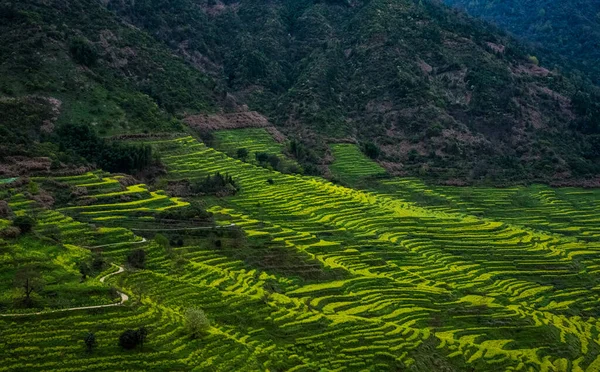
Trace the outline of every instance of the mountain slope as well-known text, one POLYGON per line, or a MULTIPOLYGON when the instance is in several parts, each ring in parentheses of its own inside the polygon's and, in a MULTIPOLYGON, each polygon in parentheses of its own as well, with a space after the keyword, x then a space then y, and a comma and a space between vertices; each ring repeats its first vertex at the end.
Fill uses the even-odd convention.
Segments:
POLYGON ((108 1, 108 8, 163 41, 204 71, 210 72, 233 92, 240 102, 248 102, 251 108, 265 113, 288 134, 302 139, 313 148, 321 148, 324 141, 348 138, 364 143, 375 142, 383 151, 381 161, 394 171, 443 179, 490 180, 494 182, 512 182, 524 179, 552 180, 597 175, 598 144, 583 134, 597 133, 598 110, 572 101, 596 94, 560 75, 533 64, 520 44, 485 24, 477 22, 435 3, 409 0, 335 1, 275 1, 266 3, 246 0, 221 2, 182 0, 174 2, 144 1, 108 1))
POLYGON ((587 0, 571 1, 560 0, 556 1, 544 0, 525 1, 521 0, 486 1, 474 0, 443 0, 448 4, 467 10, 470 14, 490 20, 514 34, 523 37, 550 53, 557 54, 558 58, 548 54, 548 62, 558 63, 576 68, 587 74, 596 83, 600 83, 600 2, 587 0))
MULTIPOLYGON (((28 127, 31 96, 39 96, 56 104, 45 105, 44 114, 36 115, 34 129, 28 130, 18 155, 49 156, 55 160, 60 149, 31 146, 32 141, 52 141, 52 127, 83 123, 104 137, 124 133, 180 131, 184 128, 176 118, 193 113, 244 111, 246 106, 265 115, 296 144, 290 151, 307 170, 324 169, 330 157, 328 142, 355 142, 381 153, 377 160, 394 174, 413 174, 439 181, 510 183, 525 181, 576 182, 600 175, 599 93, 590 87, 532 63, 528 53, 518 42, 490 27, 434 2, 406 0, 339 1, 283 0, 268 2, 199 0, 157 1, 31 0, 23 2, 0 1, 1 30, 0 91, 2 102, 22 108, 0 123, 5 132, 12 126, 28 127)), ((5 140, 3 155, 13 155, 14 140, 5 140)))
MULTIPOLYGON (((143 131, 180 131, 183 126, 169 114, 179 110, 214 110, 215 102, 214 84, 211 79, 189 66, 167 48, 139 29, 124 24, 98 2, 93 0, 57 1, 0 2, 0 134, 0 156, 5 164, 9 156, 46 156, 57 162, 73 160, 64 156, 65 149, 58 149, 55 128, 67 125, 84 125, 95 128, 96 132, 104 136, 143 131)), ((16 167, 9 167, 8 173, 14 172, 16 167)))

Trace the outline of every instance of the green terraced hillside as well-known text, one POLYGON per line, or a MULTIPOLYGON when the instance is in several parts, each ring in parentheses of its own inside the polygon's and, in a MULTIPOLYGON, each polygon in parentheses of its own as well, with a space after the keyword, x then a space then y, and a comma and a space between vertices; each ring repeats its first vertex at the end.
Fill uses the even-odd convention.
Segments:
POLYGON ((258 152, 263 152, 271 154, 279 155, 282 153, 284 146, 276 141, 271 134, 267 132, 264 128, 243 128, 245 129, 223 130, 214 132, 214 136, 216 140, 217 147, 225 152, 235 155, 236 150, 240 148, 244 148, 248 150, 250 159, 254 159, 254 154, 258 152))
POLYGON ((279 160, 275 167, 270 166, 279 170, 291 170, 295 173, 299 172, 300 168, 297 162, 284 155, 285 144, 277 141, 270 132, 263 128, 242 128, 244 129, 224 130, 214 131, 215 144, 215 148, 226 153, 232 157, 239 157, 238 150, 244 149, 247 152, 246 157, 242 160, 257 164, 258 163, 257 154, 266 154, 276 156, 279 160))
POLYGON ((351 144, 332 144, 331 147, 332 153, 334 157, 334 161, 329 167, 330 170, 335 177, 343 181, 354 182, 362 178, 385 175, 386 171, 374 161, 365 156, 361 151, 357 145, 351 144))
MULTIPOLYGON (((93 172, 74 177, 56 177, 56 182, 87 190, 74 201, 50 210, 39 210, 36 234, 47 237, 54 223, 64 236, 61 244, 100 249, 108 261, 121 267, 132 250, 143 247, 147 255, 145 267, 111 276, 107 283, 131 298, 120 306, 18 317, 0 317, 0 371, 33 370, 83 370, 310 371, 598 371, 600 367, 600 225, 597 213, 600 191, 579 189, 555 189, 539 186, 505 189, 431 187, 416 179, 382 179, 368 190, 356 190, 313 177, 285 174, 234 159, 189 137, 152 141, 168 171, 162 182, 203 179, 216 172, 232 175, 240 189, 234 196, 178 199, 144 184, 128 185, 117 175, 93 172), (213 214, 215 223, 171 227, 159 222, 166 211, 182 210, 199 201, 213 214), (211 327, 199 337, 191 339, 184 326, 188 307, 203 308, 211 327), (146 326, 149 332, 144 347, 125 352, 117 344, 121 331, 146 326), (91 354, 86 352, 82 340, 87 332, 94 332, 99 344, 91 354), (182 243, 162 247, 155 235, 159 232, 173 238, 173 229, 182 243)), ((339 156, 336 161, 356 178, 377 174, 369 163, 339 156)), ((15 190, 8 201, 16 214, 26 214, 36 206, 28 194, 15 190)), ((1 245, 2 254, 11 256, 10 246, 20 242, 1 245)))

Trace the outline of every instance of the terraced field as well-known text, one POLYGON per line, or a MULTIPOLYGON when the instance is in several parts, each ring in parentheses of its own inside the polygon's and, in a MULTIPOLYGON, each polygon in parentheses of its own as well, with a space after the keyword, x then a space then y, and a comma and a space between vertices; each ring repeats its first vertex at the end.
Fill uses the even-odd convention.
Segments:
POLYGON ((234 155, 236 150, 240 148, 246 148, 249 152, 249 158, 254 158, 254 154, 258 152, 280 155, 283 149, 283 145, 274 140, 273 136, 263 128, 243 128, 245 129, 223 130, 213 132, 217 143, 217 148, 227 153, 234 155))
MULTIPOLYGON (((0 370, 70 369, 103 369, 297 371, 327 370, 508 371, 600 371, 600 327, 599 316, 600 276, 600 225, 594 213, 600 200, 597 190, 554 189, 539 186, 523 189, 494 189, 429 187, 414 179, 385 179, 368 192, 339 186, 318 178, 282 174, 236 160, 189 137, 153 142, 167 167, 169 180, 202 179, 218 171, 232 175, 241 189, 234 197, 203 199, 221 226, 235 225, 233 229, 191 232, 183 237, 184 243, 168 252, 150 240, 143 245, 149 256, 145 270, 129 271, 110 281, 133 298, 127 306, 75 314, 0 320, 0 348, 10 352, 0 354, 0 370), (192 341, 183 330, 183 311, 190 306, 202 307, 212 322, 206 336, 192 341), (147 325, 151 331, 144 349, 125 353, 115 345, 120 330, 147 325), (84 353, 81 336, 90 330, 96 332, 100 345, 94 354, 84 353), (243 238, 234 232, 238 227, 244 232, 243 238)), ((118 186, 119 178, 92 173, 73 179, 61 179, 86 188, 91 201, 49 212, 57 222, 62 217, 73 232, 85 227, 79 235, 94 244, 122 240, 127 244, 107 247, 104 254, 118 264, 139 238, 130 230, 148 224, 149 211, 184 207, 186 202, 140 185, 118 186), (116 218, 118 223, 107 230, 97 227, 116 218)), ((16 195, 10 202, 15 210, 30 203, 16 195)), ((354 174, 368 174, 357 161, 354 174)), ((344 165, 352 173, 350 160, 344 165)))
POLYGON ((383 176, 387 173, 383 168, 374 161, 364 155, 357 145, 351 144, 332 144, 331 148, 334 158, 334 162, 328 167, 335 177, 341 180, 348 182, 353 183, 362 178, 378 176, 383 176))
POLYGON ((265 128, 245 128, 241 129, 214 131, 215 143, 215 148, 227 154, 232 157, 237 157, 237 149, 246 149, 248 153, 247 159, 243 159, 251 163, 256 163, 256 154, 261 153, 278 156, 281 161, 281 169, 299 169, 298 163, 294 160, 284 155, 285 144, 276 140, 265 128))

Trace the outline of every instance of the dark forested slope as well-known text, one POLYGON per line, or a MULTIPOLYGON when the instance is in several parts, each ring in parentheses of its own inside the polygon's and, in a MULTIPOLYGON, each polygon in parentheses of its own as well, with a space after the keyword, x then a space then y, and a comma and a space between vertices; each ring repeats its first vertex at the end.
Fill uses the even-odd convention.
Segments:
MULTIPOLYGON (((174 131, 181 130, 181 124, 173 118, 171 113, 184 109, 209 111, 215 108, 215 86, 211 79, 187 64, 166 47, 142 31, 121 21, 95 0, 57 1, 24 1, 14 2, 0 1, 0 157, 2 161, 1 172, 9 174, 25 169, 20 157, 44 157, 36 162, 36 170, 47 169, 44 164, 51 161, 56 164, 75 162, 78 154, 96 161, 99 148, 84 145, 104 143, 96 137, 131 132, 174 131), (70 128, 76 126, 93 128, 92 132, 85 130, 56 130, 61 127, 70 128)), ((108 158, 121 156, 109 150, 108 158)), ((110 162, 100 161, 101 166, 110 162)), ((110 144, 106 148, 117 149, 110 144)))
MULTIPOLYGON (((536 64, 536 59, 518 43, 487 24, 473 20, 436 2, 405 0, 338 1, 290 0, 269 1, 159 0, 109 0, 39 1, 9 2, 2 1, 1 92, 5 97, 36 95, 57 98, 63 103, 57 124, 72 122, 92 125, 99 134, 130 132, 176 130, 180 124, 171 116, 218 110, 237 111, 245 104, 269 117, 283 132, 309 146, 324 160, 328 141, 349 140, 381 149, 380 162, 394 172, 448 180, 486 180, 497 183, 531 180, 551 181, 589 178, 600 174, 598 124, 600 95, 593 88, 536 64)), ((300 161, 315 161, 314 155, 300 161)))
POLYGON ((285 0, 267 2, 246 0, 237 1, 183 0, 168 2, 145 0, 132 2, 111 0, 107 7, 164 42, 202 70, 211 73, 252 108, 267 114, 290 134, 300 135, 310 144, 325 138, 349 138, 365 143, 375 142, 382 150, 382 161, 396 171, 442 178, 487 179, 498 181, 584 177, 599 173, 595 163, 599 154, 598 141, 588 135, 598 133, 598 107, 592 98, 597 93, 537 64, 535 59, 515 41, 486 24, 475 21, 434 2, 406 0, 339 1, 285 0))
POLYGON ((443 0, 448 4, 467 10, 471 14, 491 21, 514 34, 522 37, 548 52, 546 63, 556 63, 566 66, 577 68, 587 75, 596 83, 600 83, 600 2, 592 0, 535 0, 531 1, 519 0, 485 0, 443 0))

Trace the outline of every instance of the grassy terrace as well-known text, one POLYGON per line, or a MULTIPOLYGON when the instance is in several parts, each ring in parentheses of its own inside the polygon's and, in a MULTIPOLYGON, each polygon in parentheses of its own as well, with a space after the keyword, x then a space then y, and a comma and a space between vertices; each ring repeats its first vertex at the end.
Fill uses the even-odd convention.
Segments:
MULTIPOLYGON (((370 191, 358 191, 315 178, 279 173, 239 161, 187 137, 153 143, 161 152, 170 179, 202 179, 216 171, 233 175, 241 190, 234 197, 204 199, 221 224, 234 223, 246 233, 242 243, 230 236, 185 236, 183 245, 170 253, 150 242, 145 247, 149 255, 145 270, 129 271, 110 281, 135 299, 128 306, 61 316, 56 314, 40 318, 0 319, 0 338, 9 352, 0 354, 0 371, 43 369, 70 370, 144 369, 149 370, 265 370, 278 371, 347 370, 490 371, 597 371, 600 364, 598 305, 600 293, 600 225, 594 214, 600 199, 597 191, 535 187, 524 189, 463 189, 427 186, 414 179, 387 179, 370 191), (182 311, 191 305, 203 308, 211 320, 211 331, 203 338, 192 340, 182 330, 182 311), (120 330, 144 325, 151 328, 145 349, 124 353, 115 344, 120 330), (95 354, 84 353, 80 335, 95 330, 101 346, 95 354), (526 204, 532 213, 522 214, 526 204)), ((180 207, 184 202, 140 185, 118 187, 114 177, 89 174, 65 182, 84 185, 95 198, 91 204, 47 212, 51 221, 64 221, 65 230, 91 240, 136 242, 136 236, 123 227, 92 229, 76 220, 91 221, 101 227, 103 218, 121 217, 127 227, 144 226, 147 222, 139 212, 180 207)), ((119 264, 131 246, 107 247, 105 254, 119 264)), ((355 175, 369 175, 360 161, 344 160, 344 168, 356 163, 355 175)), ((14 206, 28 206, 28 201, 13 197, 14 206)))
POLYGON ((284 168, 292 167, 299 167, 296 161, 287 157, 283 153, 285 147, 283 143, 277 142, 273 137, 273 135, 263 128, 245 128, 241 129, 214 131, 215 143, 215 148, 227 154, 232 157, 236 157, 237 150, 242 148, 248 150, 248 155, 247 159, 250 163, 254 163, 256 158, 256 153, 264 153, 278 156, 281 160, 284 168))
POLYGON ((351 144, 332 144, 331 149, 335 160, 329 167, 330 170, 335 177, 340 180, 352 183, 361 178, 386 175, 386 171, 374 161, 364 155, 357 145, 351 144))
POLYGON ((240 148, 246 148, 249 152, 249 158, 254 158, 254 153, 262 152, 271 154, 280 155, 284 148, 282 144, 275 141, 270 133, 269 133, 263 128, 247 128, 243 129, 225 130, 213 132, 217 143, 217 148, 233 155, 235 155, 236 150, 240 148))

